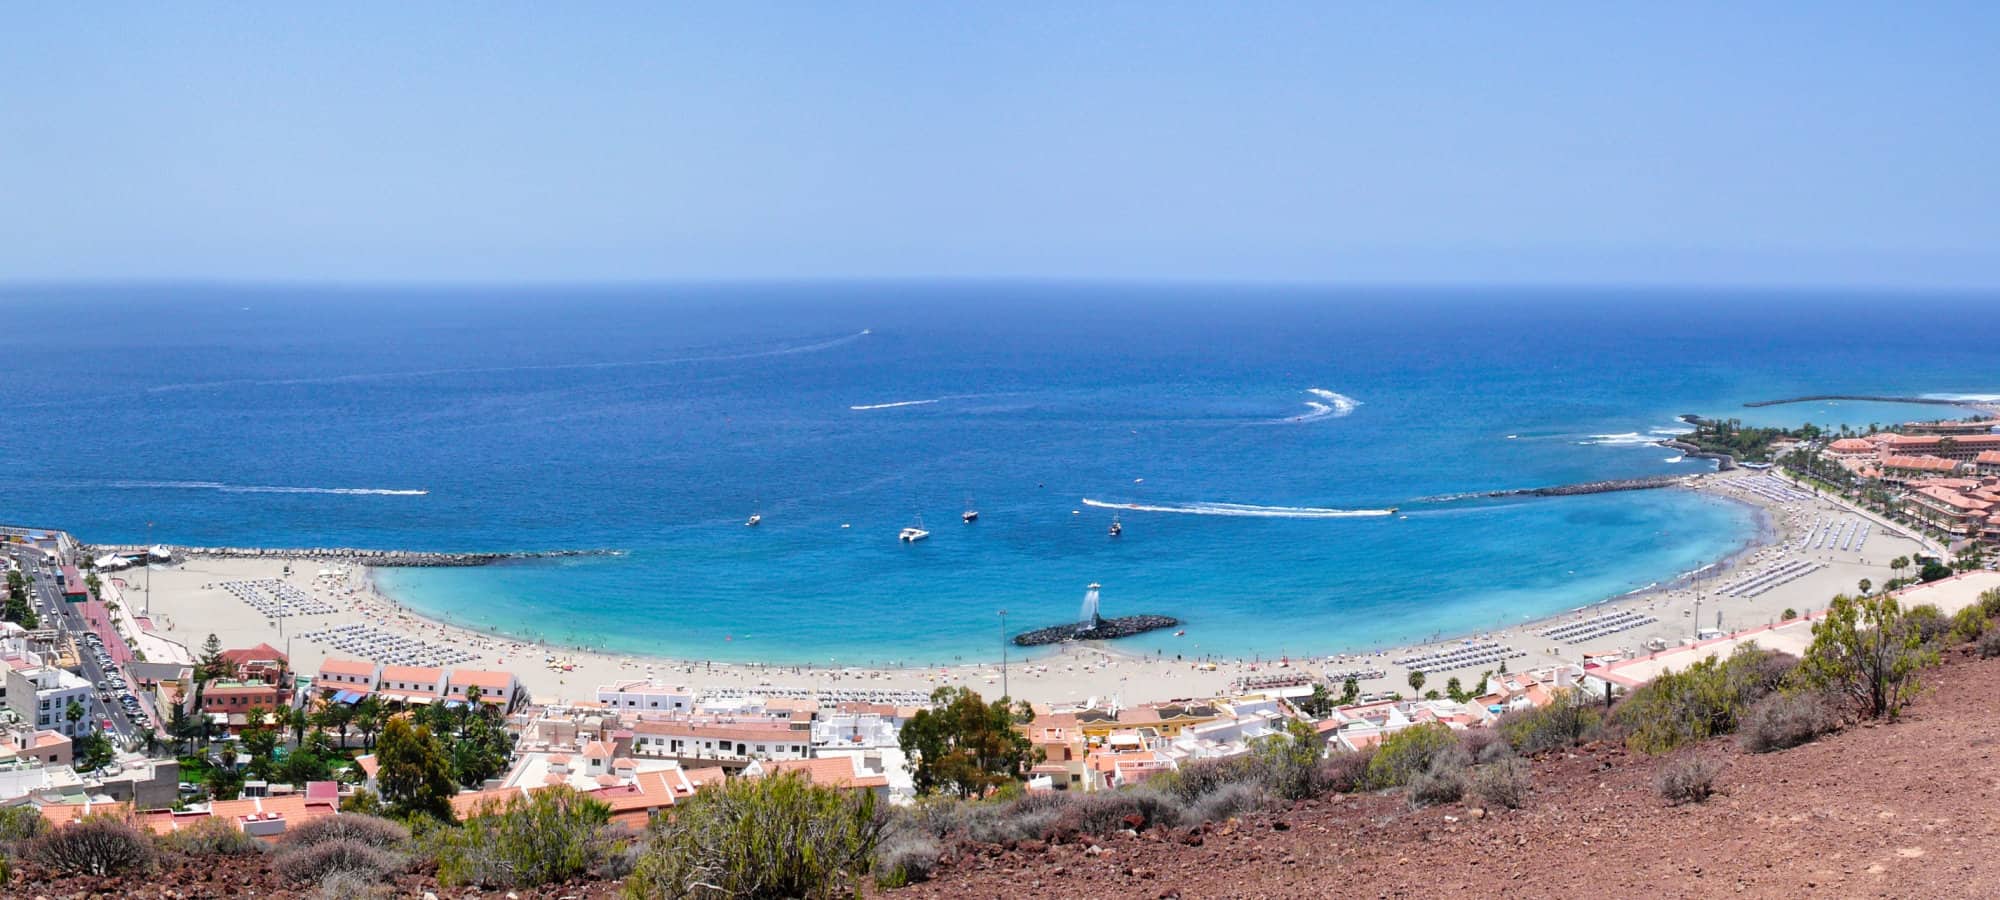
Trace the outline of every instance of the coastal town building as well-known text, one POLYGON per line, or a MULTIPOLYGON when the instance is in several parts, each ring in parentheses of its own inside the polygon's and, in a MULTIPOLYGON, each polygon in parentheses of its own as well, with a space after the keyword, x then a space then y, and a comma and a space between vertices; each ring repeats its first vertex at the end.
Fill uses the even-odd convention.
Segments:
POLYGON ((329 657, 321 662, 313 684, 315 689, 323 691, 345 691, 372 692, 376 687, 380 666, 373 662, 329 657))
POLYGON ((647 680, 635 680, 599 686, 596 690, 596 700, 611 709, 671 713, 688 713, 694 708, 696 693, 687 687, 663 685, 647 680))
POLYGON ((92 685, 81 677, 65 669, 43 664, 20 668, 8 667, 6 674, 5 699, 8 707, 24 721, 39 729, 52 730, 72 738, 95 731, 96 720, 87 714, 72 722, 68 715, 69 707, 74 704, 87 710, 91 701, 92 685))
POLYGON ((678 717, 639 720, 630 726, 633 737, 633 752, 641 755, 672 758, 740 760, 757 759, 776 760, 809 758, 812 754, 813 742, 811 729, 794 728, 790 722, 761 719, 720 720, 678 717))
POLYGON ((262 681, 280 685, 288 675, 287 657, 281 652, 267 643, 259 643, 255 647, 223 650, 221 654, 223 661, 227 664, 234 679, 242 681, 262 681))

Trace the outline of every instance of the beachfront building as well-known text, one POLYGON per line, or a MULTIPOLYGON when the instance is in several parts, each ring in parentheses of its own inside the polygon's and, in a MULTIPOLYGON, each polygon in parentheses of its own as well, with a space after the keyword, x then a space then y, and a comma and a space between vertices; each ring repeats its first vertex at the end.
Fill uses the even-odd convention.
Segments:
POLYGON ((376 663, 367 661, 335 658, 327 658, 321 664, 313 683, 315 689, 320 691, 349 692, 363 695, 373 692, 377 685, 380 668, 376 663))
POLYGON ((1931 484, 1914 488, 1905 499, 1904 512, 1914 519, 1957 538, 1979 538, 1988 519, 1994 511, 1996 494, 1971 487, 1977 483, 1962 479, 1951 479, 1952 484, 1931 484))
POLYGON ((1912 456, 1933 456, 1960 462, 1970 461, 1981 452, 2000 449, 2000 434, 1987 433, 1964 435, 1890 435, 1882 441, 1883 455, 1912 456))
POLYGON ((1983 477, 1989 477, 2000 476, 2000 450, 1983 451, 1974 457, 1973 461, 1976 473, 1983 477))
POLYGON ((808 729, 794 728, 790 722, 758 719, 720 720, 679 717, 673 718, 643 719, 631 725, 632 753, 655 757, 694 759, 747 760, 803 759, 812 756, 812 732, 808 729))
POLYGON ((241 727, 243 714, 253 709, 272 710, 283 706, 285 698, 280 685, 259 681, 218 680, 208 683, 202 690, 190 693, 187 699, 190 712, 229 715, 232 726, 241 727), (196 697, 200 699, 199 710, 193 708, 196 697))
POLYGON ((408 704, 431 704, 441 699, 446 682, 446 671, 439 667, 401 666, 383 666, 378 677, 376 691, 383 699, 408 704))
POLYGON ((5 699, 7 704, 21 719, 39 729, 52 730, 72 738, 95 731, 95 719, 87 714, 73 723, 66 715, 72 702, 88 710, 93 689, 91 683, 68 670, 44 664, 8 669, 6 675, 5 699))
POLYGON ((282 684, 288 676, 288 662, 285 654, 266 643, 260 643, 254 647, 222 650, 221 657, 228 666, 234 679, 245 681, 253 680, 282 684))
POLYGON ((1973 435, 2000 434, 2000 420, 1992 419, 1975 419, 1971 420, 1947 420, 1907 423, 1899 427, 1903 433, 1914 435, 1954 436, 1958 437, 1973 435))
POLYGON ((696 693, 686 686, 661 685, 650 680, 635 680, 597 686, 596 700, 612 710, 686 714, 693 710, 696 702, 696 693))
POLYGON ((1893 485, 1906 485, 1913 481, 1930 478, 1951 477, 1968 468, 1970 465, 1935 456, 1884 455, 1873 468, 1880 470, 1880 480, 1893 485))
POLYGON ((1856 459, 1875 459, 1879 454, 1879 449, 1876 443, 1860 438, 1844 438, 1831 442, 1826 449, 1827 455, 1839 460, 1856 459))
POLYGON ((446 674, 446 689, 444 697, 447 702, 464 702, 469 694, 468 688, 479 688, 481 703, 497 708, 504 716, 526 700, 525 691, 517 677, 510 672, 452 668, 446 674))

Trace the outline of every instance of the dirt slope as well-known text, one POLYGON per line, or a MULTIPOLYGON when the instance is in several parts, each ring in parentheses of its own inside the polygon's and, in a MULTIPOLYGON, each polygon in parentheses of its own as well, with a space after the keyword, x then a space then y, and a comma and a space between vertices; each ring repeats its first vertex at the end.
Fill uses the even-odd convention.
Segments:
POLYGON ((2000 660, 1971 660, 1955 650, 1944 667, 1927 674, 1931 689, 1899 724, 1857 728, 1787 752, 1744 755, 1726 740, 1696 750, 1725 758, 1720 795, 1700 805, 1667 807, 1652 785, 1662 760, 1600 745, 1535 764, 1536 789, 1523 810, 1484 812, 1463 804, 1410 811, 1395 796, 1350 796, 1318 800, 1203 831, 1113 838, 1092 853, 1086 846, 962 847, 930 882, 887 893, 892 898, 1033 897, 1797 897, 2000 897, 2000 660))

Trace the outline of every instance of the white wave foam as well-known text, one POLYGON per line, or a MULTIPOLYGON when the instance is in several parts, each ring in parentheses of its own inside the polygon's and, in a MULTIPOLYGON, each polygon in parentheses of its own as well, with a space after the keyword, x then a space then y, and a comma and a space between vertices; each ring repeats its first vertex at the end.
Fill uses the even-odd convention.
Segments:
POLYGON ((1627 433, 1590 435, 1587 439, 1578 441, 1578 445, 1639 445, 1655 443, 1660 439, 1654 436, 1644 435, 1634 432, 1625 432, 1627 433))
POLYGON ((1347 509, 1269 506, 1227 503, 1196 503, 1180 505, 1117 503, 1084 498, 1083 505, 1098 508, 1126 511, 1172 513, 1217 516, 1272 518, 1318 519, 1389 516, 1395 513, 1395 509, 1347 509))
POLYGON ((238 386, 294 386, 424 378, 468 374, 486 374, 539 371, 590 370, 641 367, 656 367, 709 362, 735 361, 814 352, 834 348, 872 335, 871 328, 855 333, 807 344, 735 353, 648 360, 453 368, 282 379, 241 379, 160 385, 149 388, 148 393, 164 393, 238 386))
POLYGON ((110 481, 106 486, 119 489, 165 489, 210 490, 226 493, 264 493, 398 496, 425 496, 429 494, 429 490, 413 489, 304 487, 264 485, 238 485, 215 482, 193 481, 128 481, 110 481))
POLYGON ((1321 388, 1309 388, 1304 392, 1322 399, 1305 401, 1310 411, 1305 413, 1287 418, 1280 421, 1287 423, 1309 422, 1325 418, 1339 418, 1351 414, 1360 402, 1346 395, 1321 388))
POLYGON ((1679 463, 1685 460, 1685 455, 1678 455, 1673 457, 1665 458, 1664 462, 1671 463, 1679 463))
POLYGON ((2000 402, 2000 394, 1988 393, 1927 393, 1920 396, 1929 399, 1973 403, 1989 403, 2000 402))
POLYGON ((851 405, 849 409, 855 411, 862 411, 886 409, 935 404, 941 402, 944 398, 901 401, 862 405, 851 405))

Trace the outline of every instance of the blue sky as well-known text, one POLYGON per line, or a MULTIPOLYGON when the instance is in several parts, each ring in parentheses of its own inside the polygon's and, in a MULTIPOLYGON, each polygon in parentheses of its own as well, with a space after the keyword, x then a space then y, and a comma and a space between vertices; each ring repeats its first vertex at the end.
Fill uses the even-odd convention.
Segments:
POLYGON ((1599 282, 2000 286, 2000 4, 1922 4, 1048 4, 353 4, 20 4, 0 11, 0 279, 553 280, 967 276, 1426 282, 1599 282))

